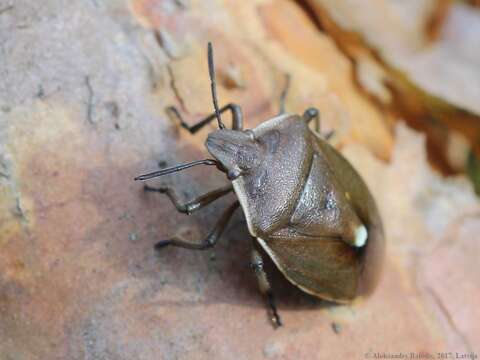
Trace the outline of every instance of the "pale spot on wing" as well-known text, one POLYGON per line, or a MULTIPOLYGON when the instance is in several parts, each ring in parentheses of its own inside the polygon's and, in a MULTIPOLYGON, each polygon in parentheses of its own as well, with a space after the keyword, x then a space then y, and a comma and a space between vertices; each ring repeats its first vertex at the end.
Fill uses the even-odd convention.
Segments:
POLYGON ((368 233, 366 228, 364 225, 360 225, 362 226, 357 227, 355 231, 355 237, 354 244, 356 247, 360 247, 364 246, 366 242, 368 237, 368 233))

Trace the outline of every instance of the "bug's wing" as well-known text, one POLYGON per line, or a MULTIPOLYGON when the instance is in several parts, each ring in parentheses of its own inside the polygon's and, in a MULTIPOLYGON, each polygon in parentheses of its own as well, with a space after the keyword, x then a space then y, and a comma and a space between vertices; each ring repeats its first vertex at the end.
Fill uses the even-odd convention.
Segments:
POLYGON ((374 289, 379 281, 383 266, 385 254, 385 238, 381 218, 374 200, 367 186, 355 169, 352 166, 340 153, 325 141, 319 140, 317 144, 328 159, 333 168, 337 169, 337 177, 344 189, 348 189, 351 199, 353 205, 357 214, 367 227, 368 231, 368 239, 363 255, 363 262, 362 276, 359 293, 366 295, 370 294, 374 289))
POLYGON ((349 199, 349 194, 337 177, 344 174, 336 174, 339 169, 333 168, 328 158, 320 151, 315 153, 311 161, 311 166, 302 192, 296 204, 296 208, 290 219, 289 224, 297 233, 311 237, 334 237, 340 239, 348 245, 360 247, 364 246, 368 235, 365 225, 358 216, 355 207, 349 199))
POLYGON ((269 255, 279 269, 287 278, 291 282, 306 292, 324 299, 340 302, 347 302, 352 300, 357 296, 361 267, 361 249, 355 248, 336 238, 329 238, 297 236, 293 237, 289 236, 273 236, 265 240, 258 238, 259 243, 269 255))

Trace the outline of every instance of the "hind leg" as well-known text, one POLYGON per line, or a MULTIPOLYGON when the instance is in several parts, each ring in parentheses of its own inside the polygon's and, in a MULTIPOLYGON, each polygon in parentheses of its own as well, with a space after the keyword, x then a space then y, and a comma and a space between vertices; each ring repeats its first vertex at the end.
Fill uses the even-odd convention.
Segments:
MULTIPOLYGON (((306 110, 303 115, 303 119, 308 123, 310 123, 310 121, 314 120, 315 124, 315 131, 320 134, 320 114, 318 110, 318 109, 311 107, 306 110)), ((334 134, 334 130, 331 131, 323 135, 327 141, 328 140, 334 135, 334 134)))
POLYGON ((258 282, 259 288, 261 293, 265 296, 272 314, 271 320, 275 327, 283 326, 275 304, 275 301, 272 290, 265 271, 263 265, 263 260, 261 254, 255 249, 253 249, 251 255, 251 266, 254 270, 258 282))
POLYGON ((286 74, 285 77, 285 84, 280 97, 279 105, 279 115, 283 114, 285 113, 285 109, 286 97, 287 97, 290 85, 291 78, 290 74, 286 74))

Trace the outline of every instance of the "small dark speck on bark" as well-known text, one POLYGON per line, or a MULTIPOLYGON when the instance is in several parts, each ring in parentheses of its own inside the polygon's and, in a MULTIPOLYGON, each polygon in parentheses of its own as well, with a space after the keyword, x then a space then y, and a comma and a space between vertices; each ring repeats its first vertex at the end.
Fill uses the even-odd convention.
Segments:
POLYGON ((43 87, 41 84, 38 86, 38 90, 36 94, 39 99, 43 99, 45 96, 45 92, 43 87))
POLYGON ((115 101, 110 101, 106 103, 105 102, 105 106, 115 120, 114 124, 114 128, 117 130, 121 130, 122 128, 122 126, 118 120, 120 116, 120 108, 117 102, 115 101))
MULTIPOLYGON (((115 101, 108 101, 110 102, 106 102, 105 105, 106 108, 114 119, 118 120, 120 116, 120 108, 117 102, 115 101)), ((120 129, 120 127, 118 123, 115 124, 119 126, 120 129)))
POLYGON ((341 325, 339 323, 333 322, 331 324, 332 330, 333 330, 335 334, 339 334, 341 331, 341 325))
POLYGON ((185 9, 187 8, 187 5, 184 0, 175 0, 175 4, 180 8, 185 9))

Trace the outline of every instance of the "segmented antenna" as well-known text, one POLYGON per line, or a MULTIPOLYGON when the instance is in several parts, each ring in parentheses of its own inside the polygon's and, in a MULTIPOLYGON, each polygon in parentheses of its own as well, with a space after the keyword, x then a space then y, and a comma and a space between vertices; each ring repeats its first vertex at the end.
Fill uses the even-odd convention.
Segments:
POLYGON ((199 165, 216 165, 219 163, 213 159, 205 159, 203 160, 199 160, 188 163, 182 164, 150 173, 139 176, 133 179, 142 181, 161 176, 169 174, 176 172, 182 171, 188 168, 199 165))
POLYGON ((216 118, 217 118, 219 128, 224 130, 225 126, 221 119, 221 117, 218 105, 217 99, 216 88, 215 75, 213 55, 213 48, 211 42, 208 42, 208 60, 209 74, 211 82, 211 89, 216 118))

